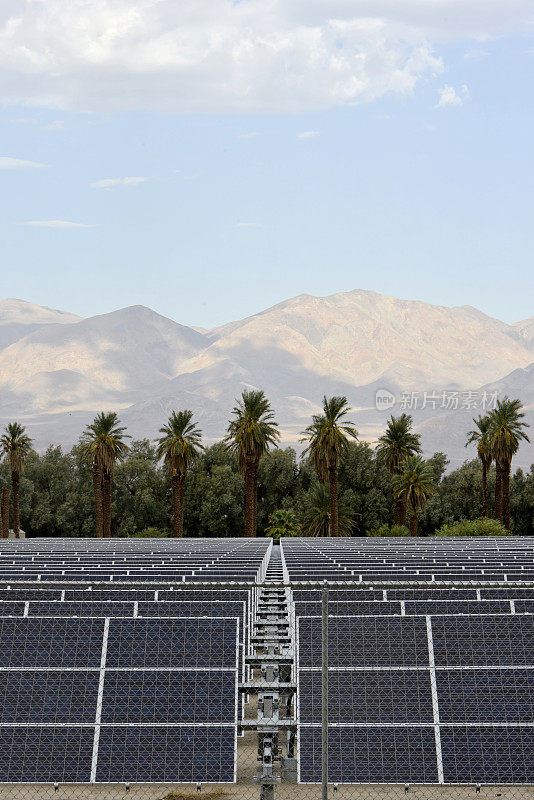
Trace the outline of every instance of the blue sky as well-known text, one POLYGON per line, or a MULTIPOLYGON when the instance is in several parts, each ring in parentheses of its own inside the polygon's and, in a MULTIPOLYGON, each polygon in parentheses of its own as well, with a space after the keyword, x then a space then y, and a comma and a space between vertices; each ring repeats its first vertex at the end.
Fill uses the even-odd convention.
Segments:
MULTIPOLYGON (((124 54, 128 40, 100 57, 97 76, 91 58, 77 55, 84 46, 92 54, 114 21, 105 14, 118 5, 102 0, 100 28, 64 52, 43 26, 23 26, 28 3, 12 0, 0 19, 0 59, 10 57, 9 75, 0 80, 0 233, 2 240, 1 297, 18 297, 86 316, 129 305, 144 304, 183 323, 210 327, 254 312, 299 293, 324 294, 359 288, 446 305, 468 304, 510 322, 534 315, 534 172, 532 152, 534 137, 534 15, 532 2, 502 4, 502 15, 488 21, 487 30, 473 29, 469 18, 444 35, 442 16, 433 22, 389 17, 385 2, 377 46, 372 52, 344 28, 328 57, 328 68, 309 66, 310 44, 302 47, 299 39, 333 23, 329 15, 309 21, 297 3, 278 26, 269 19, 271 41, 290 41, 282 65, 253 40, 249 82, 234 78, 234 63, 214 63, 199 71, 194 52, 189 66, 173 56, 184 44, 151 37, 155 23, 137 0, 147 37, 137 31, 130 61, 124 54), (341 76, 334 64, 336 48, 368 59, 364 74, 351 60, 341 76), (283 76, 292 70, 304 77, 288 87, 283 76), (33 69, 13 58, 31 50, 33 69), (165 55, 164 81, 155 69, 165 55), (51 51, 56 59, 51 67, 42 59, 51 51), (22 19, 14 42, 13 18, 22 19)), ((203 48, 203 22, 197 20, 188 48, 203 48)), ((231 31, 242 46, 245 20, 239 18, 231 31)), ((455 8, 453 0, 425 0, 428 7, 455 8)), ((465 0, 466 7, 484 14, 484 3, 465 0)), ((341 10, 352 26, 363 17, 341 10)), ((65 0, 48 0, 58 14, 65 0)), ((268 23, 260 19, 258 37, 268 23)), ((413 3, 398 3, 411 13, 413 3)))

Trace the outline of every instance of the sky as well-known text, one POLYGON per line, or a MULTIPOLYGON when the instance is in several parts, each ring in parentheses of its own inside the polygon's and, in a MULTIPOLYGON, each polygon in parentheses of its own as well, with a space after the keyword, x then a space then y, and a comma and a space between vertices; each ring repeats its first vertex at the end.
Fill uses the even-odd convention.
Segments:
POLYGON ((16 297, 87 316, 141 303, 182 323, 209 328, 248 315, 298 294, 326 295, 358 288, 445 305, 472 305, 509 323, 534 315, 534 165, 534 0, 194 0, 4 0, 0 7, 0 298, 16 297))

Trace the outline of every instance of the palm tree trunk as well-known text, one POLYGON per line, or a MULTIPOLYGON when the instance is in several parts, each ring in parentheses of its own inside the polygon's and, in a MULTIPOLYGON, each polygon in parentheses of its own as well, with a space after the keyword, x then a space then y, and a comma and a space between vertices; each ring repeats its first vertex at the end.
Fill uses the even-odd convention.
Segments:
POLYGON ((395 498, 394 505, 393 521, 393 525, 401 525, 405 524, 406 518, 406 513, 404 504, 401 498, 395 498), (404 522, 402 521, 404 517, 404 522))
POLYGON ((103 534, 104 538, 111 538, 111 476, 109 472, 105 471, 102 477, 102 501, 103 523, 103 534))
POLYGON ((10 502, 9 491, 7 487, 2 488, 2 517, 1 521, 2 527, 2 538, 9 538, 9 510, 10 502))
POLYGON ((20 532, 20 474, 16 471, 12 471, 11 476, 13 504, 13 530, 16 538, 19 538, 20 532))
POLYGON ((482 460, 482 517, 488 517, 488 495, 487 474, 488 466, 487 461, 484 457, 482 460))
POLYGON ((330 505, 330 521, 331 537, 338 537, 338 497, 337 474, 337 468, 332 466, 329 470, 329 483, 330 505))
POLYGON ((416 509, 412 507, 411 509, 410 524, 410 534, 413 538, 418 536, 418 518, 416 509))
POLYGON ((176 473, 171 476, 172 500, 173 522, 173 537, 180 537, 179 508, 180 504, 179 495, 179 477, 176 473))
POLYGON ((502 468, 502 521, 507 531, 510 531, 510 475, 511 467, 510 462, 506 462, 502 468))
POLYGON ((102 488, 102 474, 95 462, 93 465, 93 487, 95 511, 96 529, 96 534, 97 538, 102 538, 103 534, 103 511, 102 488))
POLYGON ((183 537, 184 533, 184 505, 185 483, 185 475, 178 475, 177 500, 178 498, 178 524, 175 536, 183 537))
POLYGON ((254 495, 255 487, 253 469, 248 463, 245 468, 245 473, 244 477, 245 485, 244 508, 244 533, 245 537, 253 537, 254 535, 253 527, 254 505, 254 495))
POLYGON ((501 467, 500 462, 496 462, 496 470, 495 493, 495 497, 494 501, 495 507, 495 519, 501 520, 502 516, 502 471, 501 467))
POLYGON ((253 476, 252 476, 254 488, 253 491, 253 499, 252 522, 252 536, 255 537, 257 536, 257 525, 258 503, 258 478, 259 464, 255 463, 253 470, 253 476))

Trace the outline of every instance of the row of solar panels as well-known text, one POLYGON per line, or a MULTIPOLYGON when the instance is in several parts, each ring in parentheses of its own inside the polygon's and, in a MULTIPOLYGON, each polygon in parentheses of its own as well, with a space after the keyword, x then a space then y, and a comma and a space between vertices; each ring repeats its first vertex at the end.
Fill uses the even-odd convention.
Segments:
MULTIPOLYGON (((337 617, 329 618, 328 643, 329 674, 328 687, 329 753, 329 780, 346 783, 534 783, 534 618, 526 616, 474 616, 466 617, 429 616, 425 618, 337 617)), ((301 617, 297 620, 298 658, 299 781, 318 782, 321 778, 321 618, 301 617)))
MULTIPOLYGON (((219 616, 222 608, 232 616, 245 617, 244 603, 221 601, 131 601, 112 600, 106 601, 76 600, 28 601, 0 600, 0 616, 21 617, 33 616, 102 617, 219 616)), ((454 600, 436 601, 432 600, 400 601, 335 601, 329 603, 328 612, 332 616, 356 615, 391 616, 471 614, 534 614, 534 599, 517 600, 454 600)), ((295 616, 312 616, 321 614, 322 607, 320 602, 295 602, 294 607, 295 616)))
POLYGON ((235 781, 236 764, 240 622, 236 617, 172 619, 0 619, 0 782, 140 782, 235 781))

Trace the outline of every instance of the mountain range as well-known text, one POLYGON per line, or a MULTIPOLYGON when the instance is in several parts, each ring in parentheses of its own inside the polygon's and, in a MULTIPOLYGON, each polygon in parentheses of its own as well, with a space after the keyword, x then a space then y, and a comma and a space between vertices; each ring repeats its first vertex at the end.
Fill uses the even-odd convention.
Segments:
MULTIPOLYGON (((472 419, 499 396, 519 397, 524 404, 528 420, 534 428, 534 317, 509 325, 468 306, 450 308, 385 296, 369 291, 357 290, 323 297, 300 295, 246 318, 208 331, 183 325, 140 305, 87 318, 14 299, 0 301, 0 424, 15 418, 25 423, 39 450, 53 442, 70 447, 97 411, 113 408, 134 437, 154 437, 173 408, 192 408, 208 442, 222 437, 236 397, 246 388, 264 388, 276 412, 284 443, 298 447, 299 433, 320 406, 322 395, 342 394, 348 397, 361 438, 373 442, 383 429, 388 414, 409 410, 423 436, 425 454, 443 449, 454 466, 474 453, 464 449, 465 433, 472 425, 472 419), (376 391, 390 399, 377 409, 376 391)), ((515 462, 526 468, 534 461, 534 447, 523 444, 515 462)))

